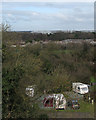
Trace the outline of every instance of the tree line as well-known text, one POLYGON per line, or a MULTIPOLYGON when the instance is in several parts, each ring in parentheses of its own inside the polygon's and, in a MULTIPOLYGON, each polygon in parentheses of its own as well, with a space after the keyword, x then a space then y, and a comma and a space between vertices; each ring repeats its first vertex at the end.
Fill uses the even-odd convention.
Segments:
POLYGON ((60 32, 58 31, 54 33, 45 33, 47 34, 42 33, 38 33, 24 32, 10 32, 12 31, 8 32, 6 33, 8 34, 4 33, 3 33, 5 37, 7 37, 6 41, 7 39, 12 42, 14 40, 16 42, 21 41, 19 40, 27 42, 40 41, 50 41, 48 40, 56 41, 60 41, 68 39, 84 39, 82 40, 89 39, 94 39, 95 32, 86 32, 78 31, 68 32, 64 32, 60 31, 60 32))

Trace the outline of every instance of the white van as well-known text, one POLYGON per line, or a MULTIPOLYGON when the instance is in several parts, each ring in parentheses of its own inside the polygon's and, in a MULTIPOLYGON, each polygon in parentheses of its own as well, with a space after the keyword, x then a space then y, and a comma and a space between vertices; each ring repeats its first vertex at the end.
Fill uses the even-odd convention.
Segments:
POLYGON ((88 85, 87 84, 79 83, 72 83, 73 91, 81 94, 85 94, 89 92, 88 85))

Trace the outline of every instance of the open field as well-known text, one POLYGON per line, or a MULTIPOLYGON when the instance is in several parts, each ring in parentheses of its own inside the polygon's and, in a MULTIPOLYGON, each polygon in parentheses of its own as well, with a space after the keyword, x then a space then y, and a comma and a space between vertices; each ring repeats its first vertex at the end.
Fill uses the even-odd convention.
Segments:
POLYGON ((62 110, 48 109, 41 110, 42 115, 43 114, 47 114, 49 117, 50 118, 94 118, 94 105, 92 105, 92 104, 81 101, 79 101, 80 105, 80 109, 78 110, 74 110, 66 108, 68 109, 66 110, 62 110))
MULTIPOLYGON (((80 103, 80 109, 75 110, 71 109, 68 107, 67 106, 66 110, 55 110, 55 108, 43 108, 45 107, 40 108, 40 113, 45 114, 46 114, 50 117, 48 118, 94 118, 94 103, 92 106, 92 103, 87 102, 83 101, 83 100, 82 96, 78 95, 75 99, 79 99, 78 100, 79 105, 80 103)), ((65 92, 64 91, 64 95, 67 101, 70 99, 73 99, 74 99, 74 94, 75 96, 76 94, 71 92, 72 95, 73 93, 73 98, 72 97, 70 98, 70 96, 68 96, 68 92, 65 92), (67 93, 67 95, 65 94, 67 93)), ((42 101, 41 101, 40 101, 39 100, 39 105, 40 103, 41 102, 41 103, 43 106, 42 101)), ((43 100, 43 96, 42 95, 41 100, 42 100, 43 100)), ((70 92, 69 93, 70 95, 70 92)))
MULTIPOLYGON (((53 109, 53 110, 47 110, 45 109, 45 110, 41 110, 41 112, 42 114, 47 114, 49 116, 49 118, 94 118, 94 112, 90 112, 90 110, 82 110, 82 107, 80 108, 80 110, 59 110, 57 111, 53 109)), ((93 108, 90 108, 93 109, 93 108)), ((92 107, 92 106, 91 106, 92 107)))

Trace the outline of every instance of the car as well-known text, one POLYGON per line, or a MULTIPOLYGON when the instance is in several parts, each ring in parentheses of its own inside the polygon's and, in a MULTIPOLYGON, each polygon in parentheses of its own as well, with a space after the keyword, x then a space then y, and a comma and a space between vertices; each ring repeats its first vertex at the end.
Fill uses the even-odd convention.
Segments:
POLYGON ((77 100, 70 100, 67 102, 67 106, 72 109, 80 109, 80 106, 77 100))

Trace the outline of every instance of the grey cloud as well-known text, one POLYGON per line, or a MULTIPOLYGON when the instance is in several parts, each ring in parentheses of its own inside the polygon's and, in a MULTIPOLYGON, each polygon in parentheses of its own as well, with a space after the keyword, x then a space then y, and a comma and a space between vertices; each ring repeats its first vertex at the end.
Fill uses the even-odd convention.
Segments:
POLYGON ((57 2, 59 3, 55 2, 17 2, 13 3, 15 2, 9 2, 11 3, 5 2, 7 3, 3 3, 3 8, 7 8, 10 9, 10 7, 13 8, 21 7, 21 8, 25 7, 23 8, 30 7, 43 7, 56 8, 62 9, 61 8, 65 9, 64 8, 71 9, 75 8, 74 9, 77 7, 81 7, 80 6, 84 8, 89 6, 89 8, 92 4, 93 3, 84 2, 86 3, 79 2, 75 3, 77 2, 59 2, 61 3, 57 2))
MULTIPOLYGON (((79 2, 78 4, 68 3, 25 3, 19 3, 13 4, 13 3, 11 4, 13 8, 3 9, 3 14, 5 19, 9 20, 11 22, 15 23, 16 27, 15 25, 16 29, 17 29, 21 28, 22 29, 28 29, 28 27, 31 29, 86 29, 93 28, 93 17, 94 17, 92 11, 93 13, 92 8, 90 11, 86 11, 87 9, 86 10, 87 5, 92 6, 84 3, 79 5, 79 2), (21 8, 33 7, 31 6, 38 7, 36 8, 41 7, 42 10, 45 7, 47 7, 53 10, 53 8, 58 8, 58 13, 57 11, 53 13, 49 12, 50 13, 46 12, 43 13, 30 10, 24 10, 21 8), (17 7, 22 7, 18 10, 19 9, 12 9, 15 8, 19 8, 17 7), (27 27, 23 27, 26 25, 27 27), (82 7, 86 6, 85 7, 85 8, 82 7), (9 17, 8 15, 9 13, 9 17), (90 24, 91 22, 92 24, 90 24), (18 28, 17 27, 18 25, 18 28)), ((6 6, 5 4, 4 7, 6 7, 10 6, 9 2, 6 6)))

